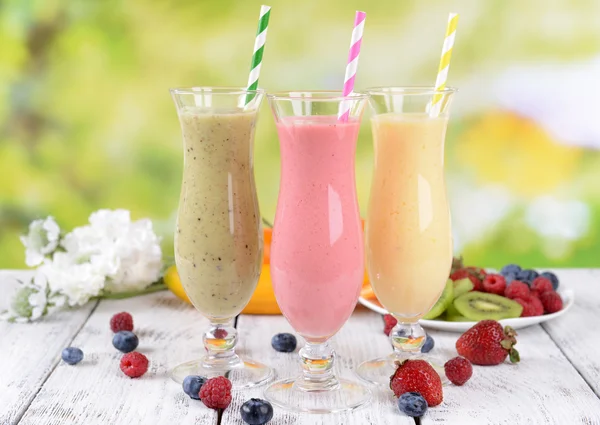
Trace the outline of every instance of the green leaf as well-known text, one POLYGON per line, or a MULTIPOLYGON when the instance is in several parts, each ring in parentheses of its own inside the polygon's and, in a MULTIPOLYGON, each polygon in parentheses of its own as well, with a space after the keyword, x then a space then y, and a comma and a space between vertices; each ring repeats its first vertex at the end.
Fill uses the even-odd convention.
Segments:
POLYGON ((510 350, 509 355, 510 361, 513 363, 517 363, 520 361, 520 357, 519 352, 515 349, 514 348, 510 350))

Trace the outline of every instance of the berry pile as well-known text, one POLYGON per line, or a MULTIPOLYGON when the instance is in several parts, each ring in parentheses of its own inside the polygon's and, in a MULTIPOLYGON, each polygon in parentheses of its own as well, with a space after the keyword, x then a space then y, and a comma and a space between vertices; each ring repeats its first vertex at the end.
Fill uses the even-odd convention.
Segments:
POLYGON ((559 286, 559 281, 555 274, 551 272, 544 272, 540 274, 534 270, 523 270, 520 266, 513 264, 502 267, 500 274, 507 282, 507 286, 504 292, 504 296, 517 302, 523 307, 521 317, 539 316, 545 314, 551 314, 560 311, 563 307, 563 302, 561 297, 556 291, 559 286))
POLYGON ((454 261, 450 277, 451 284, 447 284, 440 298, 434 307, 422 318, 452 321, 466 321, 497 320, 521 317, 529 317, 555 313, 563 308, 563 300, 557 292, 559 281, 556 275, 547 271, 540 274, 535 270, 522 268, 515 264, 510 264, 503 267, 499 273, 488 273, 480 267, 464 267, 461 259, 454 261))
MULTIPOLYGON (((462 386, 470 380, 473 374, 473 365, 483 365, 488 366, 502 364, 508 356, 513 364, 520 361, 519 354, 514 347, 517 343, 515 331, 509 327, 503 328, 499 322, 492 320, 482 320, 472 327, 459 337, 455 344, 458 356, 446 362, 444 366, 444 372, 449 381, 458 386, 462 386)), ((411 417, 421 417, 426 413, 427 409, 441 404, 443 400, 443 389, 440 377, 436 371, 426 360, 406 360, 397 363, 397 367, 390 380, 390 388, 398 399, 397 404, 400 411, 411 417)), ((548 294, 555 293, 548 290, 548 294)))
MULTIPOLYGON (((137 378, 145 374, 148 369, 149 362, 147 357, 143 354, 135 351, 139 343, 139 339, 133 332, 133 319, 130 313, 124 312, 114 314, 110 320, 110 328, 115 334, 112 341, 114 347, 125 354, 120 361, 120 369, 126 375, 132 378, 137 378)), ((66 364, 74 365, 82 361, 84 356, 82 349, 71 347, 67 347, 62 352, 62 359, 66 364)))

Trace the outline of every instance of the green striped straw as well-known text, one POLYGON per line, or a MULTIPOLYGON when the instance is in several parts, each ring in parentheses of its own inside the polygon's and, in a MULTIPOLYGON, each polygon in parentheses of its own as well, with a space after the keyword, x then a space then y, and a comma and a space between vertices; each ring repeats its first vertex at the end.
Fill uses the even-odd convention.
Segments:
MULTIPOLYGON (((256 35, 253 54, 251 64, 251 68, 248 81, 248 90, 256 90, 258 87, 258 83, 259 77, 266 39, 271 7, 270 6, 262 5, 260 10, 258 30, 256 35)), ((256 96, 253 92, 246 95, 245 106, 256 96)))

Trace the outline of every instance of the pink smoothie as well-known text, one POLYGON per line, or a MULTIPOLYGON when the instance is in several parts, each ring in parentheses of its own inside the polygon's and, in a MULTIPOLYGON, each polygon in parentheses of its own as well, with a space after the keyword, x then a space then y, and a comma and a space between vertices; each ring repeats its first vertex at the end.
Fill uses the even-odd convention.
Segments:
POLYGON ((280 122, 277 127, 281 148, 282 167, 280 188, 271 249, 271 273, 276 298, 283 313, 294 329, 309 341, 324 340, 337 332, 349 317, 355 307, 363 280, 364 262, 362 235, 355 184, 354 162, 359 123, 355 121, 340 123, 333 117, 296 117, 292 120, 280 122))

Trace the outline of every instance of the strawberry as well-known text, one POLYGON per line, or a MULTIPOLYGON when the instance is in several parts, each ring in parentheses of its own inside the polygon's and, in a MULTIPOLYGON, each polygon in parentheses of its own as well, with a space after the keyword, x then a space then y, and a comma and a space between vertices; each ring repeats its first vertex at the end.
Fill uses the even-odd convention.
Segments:
POLYGON ((467 267, 459 269, 450 275, 451 280, 455 281, 466 278, 470 279, 474 286, 474 291, 483 291, 483 287, 482 282, 486 275, 486 273, 483 269, 474 267, 467 267))
POLYGON ((518 352, 513 346, 516 344, 516 332, 510 327, 507 326, 503 331, 501 324, 496 321, 492 320, 483 320, 478 323, 461 335, 456 343, 457 353, 477 365, 496 365, 502 363, 510 353, 511 362, 516 363, 520 360, 518 352))
POLYGON ((541 302, 543 306, 544 312, 548 314, 554 313, 561 310, 563 307, 563 303, 562 299, 559 294, 553 291, 549 291, 541 294, 541 302))
POLYGON ((503 296, 506 288, 506 283, 505 279, 502 275, 494 274, 489 274, 485 276, 482 284, 485 292, 491 293, 503 296))
POLYGON ((406 360, 402 362, 397 362, 398 367, 390 380, 390 387, 397 398, 407 392, 415 392, 420 393, 427 402, 430 407, 439 405, 443 399, 442 383, 438 374, 429 363, 423 360, 406 360))

